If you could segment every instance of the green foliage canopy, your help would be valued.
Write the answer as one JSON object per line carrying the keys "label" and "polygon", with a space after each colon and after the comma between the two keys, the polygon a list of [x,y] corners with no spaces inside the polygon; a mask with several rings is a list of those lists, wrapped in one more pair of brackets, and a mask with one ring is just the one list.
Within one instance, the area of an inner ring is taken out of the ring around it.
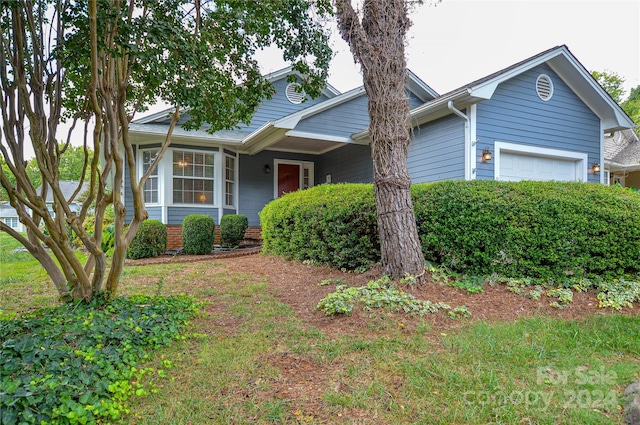
{"label": "green foliage canopy", "polygon": [[[212,1],[172,0],[137,0],[135,7],[140,13],[131,14],[129,2],[114,2],[110,0],[98,0],[98,24],[116,30],[118,47],[127,55],[131,66],[129,86],[126,95],[129,112],[142,111],[159,100],[190,112],[181,126],[186,129],[198,129],[204,126],[211,132],[249,122],[254,111],[264,98],[273,95],[273,87],[263,76],[254,55],[259,50],[273,46],[280,47],[286,61],[293,63],[292,67],[306,77],[302,82],[305,92],[313,97],[319,95],[326,79],[331,52],[328,43],[328,36],[319,22],[311,17],[312,11],[322,16],[331,12],[328,1],[311,2],[307,0],[270,0],[260,2],[259,7],[253,2],[232,0]],[[65,20],[71,25],[56,55],[65,60],[69,70],[65,83],[64,105],[68,115],[85,113],[87,106],[83,91],[90,83],[90,45],[86,42],[89,29],[86,2],[72,2],[64,11]],[[104,46],[105,41],[99,38],[97,42]]]}
{"label": "green foliage canopy", "polygon": [[623,86],[625,79],[615,72],[606,70],[604,71],[591,71],[591,74],[597,81],[609,94],[619,105],[622,101],[624,96],[624,90]]}

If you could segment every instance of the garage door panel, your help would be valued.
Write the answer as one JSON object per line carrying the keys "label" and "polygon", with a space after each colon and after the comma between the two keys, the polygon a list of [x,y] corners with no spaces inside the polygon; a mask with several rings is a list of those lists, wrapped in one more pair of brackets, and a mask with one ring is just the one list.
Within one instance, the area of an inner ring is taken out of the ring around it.
{"label": "garage door panel", "polygon": [[575,181],[577,178],[577,173],[578,161],[571,159],[528,155],[519,153],[502,152],[500,155],[499,176],[500,180],[514,181],[525,180],[531,180],[546,181],[550,180],[563,181]]}

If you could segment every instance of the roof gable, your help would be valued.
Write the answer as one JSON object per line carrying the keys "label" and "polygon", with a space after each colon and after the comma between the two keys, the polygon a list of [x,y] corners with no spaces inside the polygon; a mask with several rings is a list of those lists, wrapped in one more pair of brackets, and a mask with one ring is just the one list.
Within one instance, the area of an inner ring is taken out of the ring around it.
{"label": "roof gable", "polygon": [[605,131],[610,131],[634,127],[633,122],[569,50],[567,46],[561,45],[547,50],[480,79],[474,81],[441,96],[416,108],[411,112],[412,122],[419,124],[436,119],[449,113],[449,101],[457,108],[462,109],[471,104],[490,99],[499,85],[504,82],[540,65],[547,64],[601,120]]}

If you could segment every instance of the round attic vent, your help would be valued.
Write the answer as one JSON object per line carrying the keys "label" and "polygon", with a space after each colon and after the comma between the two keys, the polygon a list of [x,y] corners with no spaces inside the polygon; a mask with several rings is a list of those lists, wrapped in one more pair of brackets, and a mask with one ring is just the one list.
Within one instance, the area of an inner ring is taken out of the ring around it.
{"label": "round attic vent", "polygon": [[553,93],[553,84],[549,76],[545,75],[546,74],[542,74],[537,77],[536,83],[536,91],[539,97],[544,101],[548,101],[552,97]]}
{"label": "round attic vent", "polygon": [[287,99],[294,104],[298,104],[302,103],[305,98],[305,93],[301,91],[297,91],[300,86],[300,84],[295,83],[291,83],[287,85],[285,92]]}

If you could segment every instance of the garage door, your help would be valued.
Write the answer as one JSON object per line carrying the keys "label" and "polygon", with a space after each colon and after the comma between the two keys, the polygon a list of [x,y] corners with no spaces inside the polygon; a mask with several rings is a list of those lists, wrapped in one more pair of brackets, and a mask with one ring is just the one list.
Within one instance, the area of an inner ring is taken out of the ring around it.
{"label": "garage door", "polygon": [[500,154],[499,175],[499,179],[509,181],[532,180],[545,181],[549,180],[564,181],[577,181],[578,161],[571,159],[527,155],[520,153],[511,153],[502,151]]}

